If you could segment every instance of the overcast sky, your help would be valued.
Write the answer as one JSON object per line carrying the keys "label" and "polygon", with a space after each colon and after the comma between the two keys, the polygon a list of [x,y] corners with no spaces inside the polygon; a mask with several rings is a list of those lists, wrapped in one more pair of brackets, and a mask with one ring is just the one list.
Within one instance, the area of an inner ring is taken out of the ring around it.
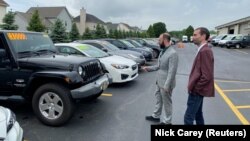
{"label": "overcast sky", "polygon": [[250,0],[4,0],[10,5],[8,10],[12,9],[14,11],[26,12],[30,7],[41,6],[66,6],[69,12],[74,16],[79,15],[80,8],[84,7],[88,13],[96,16],[105,22],[110,22],[117,23],[122,22],[127,23],[132,26],[137,26],[143,29],[147,29],[149,25],[158,22],[164,22],[166,25],[168,31],[177,30],[181,30],[191,25],[195,28],[202,26],[206,27],[210,29],[214,29],[214,27],[231,21],[250,16]]}

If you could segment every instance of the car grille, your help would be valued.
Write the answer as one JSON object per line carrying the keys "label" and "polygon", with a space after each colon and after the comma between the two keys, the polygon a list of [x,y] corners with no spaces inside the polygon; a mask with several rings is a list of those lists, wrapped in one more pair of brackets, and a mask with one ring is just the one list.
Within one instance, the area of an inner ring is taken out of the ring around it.
{"label": "car grille", "polygon": [[137,68],[137,64],[136,64],[132,66],[132,70],[135,70]]}
{"label": "car grille", "polygon": [[88,63],[86,63],[82,65],[84,73],[83,73],[82,77],[85,83],[88,83],[93,81],[100,77],[102,74],[103,76],[103,70],[101,65],[100,62],[96,61],[92,61]]}

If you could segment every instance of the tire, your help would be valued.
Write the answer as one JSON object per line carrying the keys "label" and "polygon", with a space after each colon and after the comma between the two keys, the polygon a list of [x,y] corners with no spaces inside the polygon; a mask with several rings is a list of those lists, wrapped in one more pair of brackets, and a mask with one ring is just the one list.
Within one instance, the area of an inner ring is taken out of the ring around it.
{"label": "tire", "polygon": [[236,44],[235,48],[238,49],[240,48],[240,44]]}
{"label": "tire", "polygon": [[37,89],[32,99],[32,104],[33,110],[38,119],[43,123],[50,126],[59,126],[67,122],[72,117],[74,110],[74,103],[70,94],[70,93],[69,89],[59,84],[54,83],[50,83],[41,86]]}

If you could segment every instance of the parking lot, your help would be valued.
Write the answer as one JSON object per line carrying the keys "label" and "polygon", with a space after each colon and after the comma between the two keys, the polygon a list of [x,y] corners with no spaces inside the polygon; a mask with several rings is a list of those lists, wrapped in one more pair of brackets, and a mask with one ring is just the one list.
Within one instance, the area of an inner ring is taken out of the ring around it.
{"label": "parking lot", "polygon": [[[140,72],[139,76],[134,81],[122,84],[113,84],[105,91],[103,95],[96,100],[90,102],[86,101],[82,101],[77,104],[77,108],[73,117],[67,124],[61,127],[52,127],[46,126],[39,122],[34,115],[30,106],[21,102],[4,102],[5,106],[10,108],[16,113],[18,121],[24,130],[24,135],[25,139],[30,141],[57,140],[71,140],[80,141],[84,140],[91,141],[150,141],[150,125],[154,123],[145,120],[145,116],[151,114],[154,108],[155,72]],[[249,73],[250,67],[250,48],[242,49],[232,49],[213,47],[215,62],[215,80],[216,96],[213,98],[204,98],[204,116],[206,124],[219,124],[223,125],[234,124],[240,124],[250,125],[250,77]],[[175,47],[179,55],[179,65],[177,75],[177,84],[173,94],[173,125],[182,125],[184,113],[186,109],[187,93],[187,84],[188,78],[196,51],[197,47],[190,43],[186,43],[184,48],[179,48]],[[153,65],[157,62],[155,60],[147,65]]]}

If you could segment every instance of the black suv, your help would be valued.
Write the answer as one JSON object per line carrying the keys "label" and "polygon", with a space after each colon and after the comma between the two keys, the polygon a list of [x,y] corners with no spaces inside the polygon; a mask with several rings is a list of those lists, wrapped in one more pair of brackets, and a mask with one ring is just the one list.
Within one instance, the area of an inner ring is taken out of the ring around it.
{"label": "black suv", "polygon": [[57,53],[52,41],[47,34],[31,32],[7,31],[0,31],[0,99],[7,99],[13,96],[21,96],[32,103],[33,110],[39,120],[48,125],[57,126],[61,125],[68,121],[73,116],[75,101],[76,99],[89,98],[94,99],[100,96],[102,92],[106,89],[111,81],[108,76],[104,73],[104,69],[98,59],[63,55]]}
{"label": "black suv", "polygon": [[226,43],[227,48],[235,47],[236,48],[240,48],[240,47],[244,48],[250,46],[250,35],[246,36],[235,36],[237,37],[231,40]]}

